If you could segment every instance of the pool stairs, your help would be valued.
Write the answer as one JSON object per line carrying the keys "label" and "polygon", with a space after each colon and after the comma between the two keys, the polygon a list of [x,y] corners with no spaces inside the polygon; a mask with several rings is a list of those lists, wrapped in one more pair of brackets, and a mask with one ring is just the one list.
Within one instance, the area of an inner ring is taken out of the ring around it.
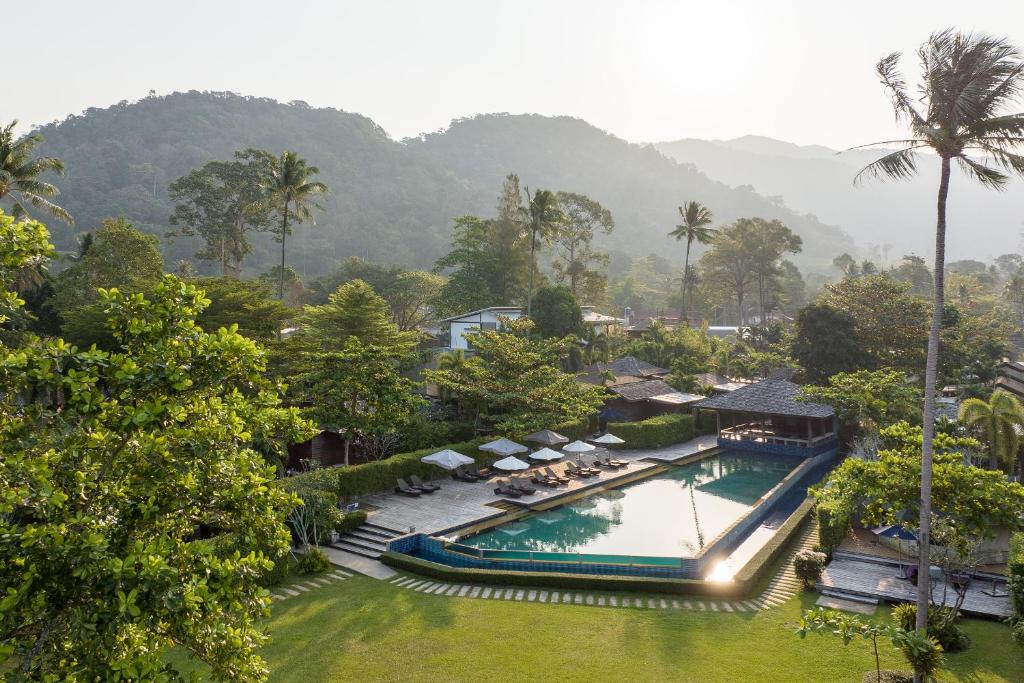
{"label": "pool stairs", "polygon": [[332,547],[350,553],[377,560],[385,550],[388,542],[393,539],[404,534],[404,532],[368,522],[342,535],[335,542],[328,544]]}

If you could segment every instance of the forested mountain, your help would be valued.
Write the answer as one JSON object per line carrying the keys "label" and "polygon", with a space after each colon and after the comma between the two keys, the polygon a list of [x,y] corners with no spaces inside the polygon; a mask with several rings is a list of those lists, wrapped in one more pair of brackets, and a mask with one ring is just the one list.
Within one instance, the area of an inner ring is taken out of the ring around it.
{"label": "forested mountain", "polygon": [[[656,144],[657,148],[681,163],[690,164],[714,179],[735,186],[749,186],[765,196],[780,196],[792,209],[812,213],[822,220],[841,224],[865,250],[862,255],[885,261],[898,260],[906,253],[931,254],[934,229],[935,199],[938,183],[938,162],[923,156],[919,176],[900,183],[871,181],[855,186],[852,181],[858,170],[881,155],[881,151],[859,150],[838,154],[836,150],[820,146],[800,146],[759,136],[747,136],[731,140],[710,140],[687,139]],[[964,176],[954,164],[949,209],[948,252],[954,258],[988,258],[1019,249],[1024,218],[1024,184],[1014,178],[1003,192],[989,190]]]}
{"label": "forested mountain", "polygon": [[[250,147],[273,151],[294,150],[320,169],[319,178],[331,188],[315,226],[300,225],[289,242],[289,261],[304,278],[322,275],[349,255],[426,267],[447,250],[453,217],[465,214],[491,215],[503,176],[517,172],[526,186],[586,193],[612,210],[618,227],[604,245],[640,255],[670,249],[666,234],[679,219],[675,208],[687,199],[698,199],[713,209],[719,221],[754,215],[781,219],[804,239],[804,251],[798,260],[822,268],[836,253],[852,250],[851,239],[839,229],[788,209],[782,202],[712,180],[693,167],[672,161],[650,146],[630,144],[577,119],[562,117],[487,115],[455,121],[448,130],[398,142],[368,118],[347,112],[223,93],[188,92],[95,109],[39,129],[44,138],[40,153],[64,158],[68,173],[56,182],[63,192],[59,200],[78,220],[73,228],[50,222],[58,249],[73,250],[77,233],[95,228],[104,217],[123,215],[145,231],[164,236],[173,206],[166,193],[169,182],[212,159],[229,159],[234,151]],[[276,261],[276,248],[269,235],[258,235],[245,269],[250,273],[267,269]],[[191,257],[198,247],[191,237],[163,241],[166,261]]]}

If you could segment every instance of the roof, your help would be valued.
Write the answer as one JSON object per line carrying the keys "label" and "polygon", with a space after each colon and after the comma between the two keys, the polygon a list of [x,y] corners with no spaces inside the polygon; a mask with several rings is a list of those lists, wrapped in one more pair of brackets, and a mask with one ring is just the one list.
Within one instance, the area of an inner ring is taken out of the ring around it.
{"label": "roof", "polygon": [[620,397],[630,402],[647,400],[655,397],[678,393],[674,388],[662,380],[658,379],[654,379],[644,381],[636,382],[609,387],[609,390]]}
{"label": "roof", "polygon": [[473,316],[476,316],[485,312],[490,312],[523,313],[522,307],[516,306],[493,306],[472,311],[465,313],[440,320],[438,323],[442,323],[456,321]]}
{"label": "roof", "polygon": [[602,314],[592,310],[587,311],[583,311],[583,321],[592,324],[597,323],[610,324],[618,324],[622,323],[622,319]]}
{"label": "roof", "polygon": [[706,397],[700,394],[693,394],[682,392],[673,392],[666,394],[653,396],[648,399],[652,402],[668,405],[683,405],[696,402]]}
{"label": "roof", "polygon": [[704,409],[817,418],[825,418],[835,416],[831,406],[825,404],[800,402],[796,400],[800,390],[800,386],[786,379],[768,379],[736,389],[731,392],[706,399],[695,406]]}
{"label": "roof", "polygon": [[1024,398],[1024,382],[1014,377],[1006,376],[996,377],[994,384],[998,388],[1000,388],[1013,394],[1020,398]]}
{"label": "roof", "polygon": [[[606,384],[610,386],[637,382],[668,374],[669,370],[654,365],[631,356],[627,356],[608,363],[599,362],[593,364],[577,374],[577,381],[597,385]],[[614,376],[614,380],[606,382],[601,375],[606,371],[611,372]]]}

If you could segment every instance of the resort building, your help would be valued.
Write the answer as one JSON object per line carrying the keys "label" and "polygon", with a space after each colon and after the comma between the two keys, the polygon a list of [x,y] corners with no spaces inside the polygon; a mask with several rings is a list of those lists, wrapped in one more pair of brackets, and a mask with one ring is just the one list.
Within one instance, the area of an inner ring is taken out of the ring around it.
{"label": "resort building", "polygon": [[1024,400],[1024,363],[1005,358],[996,366],[998,375],[995,381],[995,387],[1000,388],[1011,393],[1019,399]]}
{"label": "resort building", "polygon": [[702,399],[703,395],[680,392],[665,382],[663,378],[669,374],[668,370],[631,356],[627,356],[608,363],[598,362],[584,369],[577,377],[580,382],[606,387],[609,397],[600,413],[601,421],[633,421],[673,412],[683,412],[692,404]]}
{"label": "resort building", "polygon": [[728,449],[807,457],[833,452],[838,446],[836,420],[832,407],[828,405],[798,401],[800,387],[787,379],[774,377],[738,388],[733,391],[712,397],[695,404],[694,409],[715,411],[717,416],[718,444]]}
{"label": "resort building", "polygon": [[439,321],[439,325],[442,331],[448,333],[448,348],[467,350],[471,348],[471,336],[479,331],[494,330],[501,329],[499,316],[511,319],[517,319],[523,316],[524,312],[521,307],[509,306],[496,306],[473,311]]}

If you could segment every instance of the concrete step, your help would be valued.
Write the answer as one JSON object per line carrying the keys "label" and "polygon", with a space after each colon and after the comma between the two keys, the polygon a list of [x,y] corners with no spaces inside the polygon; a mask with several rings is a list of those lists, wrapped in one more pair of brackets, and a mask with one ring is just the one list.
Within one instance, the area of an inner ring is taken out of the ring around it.
{"label": "concrete step", "polygon": [[404,535],[409,532],[405,530],[400,530],[392,528],[369,521],[367,521],[358,528],[364,528],[377,531],[387,535],[392,538]]}
{"label": "concrete step", "polygon": [[362,545],[349,542],[343,538],[329,546],[340,550],[372,559],[378,559],[381,554],[380,550]]}
{"label": "concrete step", "polygon": [[365,523],[349,533],[355,533],[379,539],[384,542],[386,542],[400,535],[394,532],[366,523]]}
{"label": "concrete step", "polygon": [[341,536],[341,540],[352,540],[370,545],[378,548],[383,552],[389,539],[366,532],[360,528]]}
{"label": "concrete step", "polygon": [[879,605],[879,600],[877,598],[832,588],[819,588],[819,593],[823,596],[839,599],[846,601],[870,605]]}

